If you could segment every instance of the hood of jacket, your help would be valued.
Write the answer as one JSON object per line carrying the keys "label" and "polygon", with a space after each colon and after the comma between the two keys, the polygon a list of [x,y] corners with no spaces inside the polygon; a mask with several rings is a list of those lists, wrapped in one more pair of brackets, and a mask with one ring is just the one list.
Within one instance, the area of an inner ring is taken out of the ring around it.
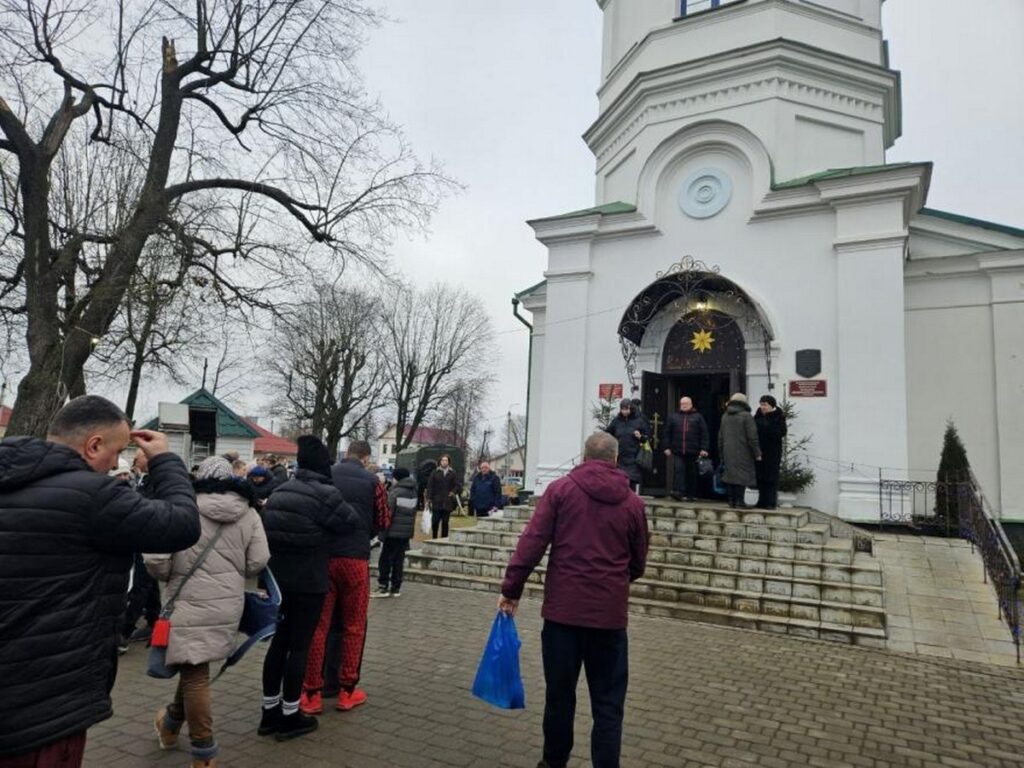
{"label": "hood of jacket", "polygon": [[417,490],[417,485],[415,479],[408,477],[396,482],[392,487],[392,489],[399,488],[411,490],[415,493]]}
{"label": "hood of jacket", "polygon": [[226,490],[222,492],[197,492],[197,502],[199,510],[202,516],[221,524],[237,522],[251,509],[249,500],[243,494],[240,490]]}
{"label": "hood of jacket", "polygon": [[586,460],[570,472],[568,476],[579,488],[591,498],[601,503],[610,504],[621,503],[632,493],[627,475],[608,462],[596,460]]}
{"label": "hood of jacket", "polygon": [[752,411],[748,404],[737,401],[734,401],[729,403],[727,410],[727,414],[735,414],[744,412],[749,413]]}
{"label": "hood of jacket", "polygon": [[315,482],[323,484],[332,485],[333,481],[330,476],[319,473],[309,469],[299,468],[294,473],[293,478],[309,482]]}
{"label": "hood of jacket", "polygon": [[0,492],[16,490],[44,478],[63,473],[91,469],[78,453],[69,447],[31,437],[19,436],[0,441]]}

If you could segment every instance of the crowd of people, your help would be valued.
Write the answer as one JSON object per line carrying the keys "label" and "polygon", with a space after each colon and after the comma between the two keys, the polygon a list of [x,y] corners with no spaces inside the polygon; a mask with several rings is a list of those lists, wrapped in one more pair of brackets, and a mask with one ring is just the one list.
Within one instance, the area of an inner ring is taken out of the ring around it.
{"label": "crowd of people", "polygon": [[[719,460],[717,472],[730,508],[746,508],[745,495],[747,487],[758,489],[757,509],[773,509],[777,507],[784,438],[787,433],[786,419],[772,394],[760,397],[757,413],[753,415],[747,396],[741,392],[730,396],[719,425],[717,445]],[[711,432],[707,422],[687,395],[679,400],[679,409],[667,419],[661,441],[666,459],[672,462],[672,499],[694,501],[700,497],[700,477],[715,471],[710,458]],[[640,401],[636,399],[622,399],[619,411],[604,430],[618,441],[617,465],[628,477],[632,486],[638,490],[643,480],[640,452],[648,449],[654,435],[650,421],[643,414]]]}
{"label": "crowd of people", "polygon": [[[272,580],[281,594],[277,626],[264,660],[262,710],[254,704],[253,729],[282,742],[315,731],[326,700],[334,699],[334,708],[346,712],[366,702],[367,694],[359,686],[368,612],[371,541],[383,542],[378,595],[399,597],[406,549],[415,529],[417,489],[407,470],[396,469],[390,491],[368,469],[370,446],[354,440],[337,463],[317,436],[300,436],[295,472],[273,459],[251,467],[234,454],[208,457],[189,471],[158,431],[132,430],[124,412],[103,397],[85,396],[69,401],[52,420],[46,439],[15,437],[0,442],[0,768],[52,768],[82,765],[87,728],[111,715],[111,694],[118,658],[131,641],[145,641],[162,650],[162,663],[174,670],[177,681],[171,700],[155,714],[154,725],[161,749],[175,748],[186,723],[193,768],[214,767],[219,753],[211,707],[211,664],[226,659],[235,650],[248,579]],[[131,442],[138,447],[131,465],[118,457]]]}

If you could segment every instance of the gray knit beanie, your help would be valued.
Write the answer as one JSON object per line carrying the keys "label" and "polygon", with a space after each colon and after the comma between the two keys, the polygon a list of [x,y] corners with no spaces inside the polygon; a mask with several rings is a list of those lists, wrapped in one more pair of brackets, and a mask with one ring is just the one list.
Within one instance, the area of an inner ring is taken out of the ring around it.
{"label": "gray knit beanie", "polygon": [[221,456],[213,456],[204,460],[199,466],[196,472],[196,480],[226,480],[232,478],[232,466],[226,459]]}

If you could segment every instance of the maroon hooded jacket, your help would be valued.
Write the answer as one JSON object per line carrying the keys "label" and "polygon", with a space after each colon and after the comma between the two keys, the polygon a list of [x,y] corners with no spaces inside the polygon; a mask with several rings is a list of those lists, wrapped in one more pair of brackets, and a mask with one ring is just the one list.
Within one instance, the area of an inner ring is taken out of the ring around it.
{"label": "maroon hooded jacket", "polygon": [[643,576],[648,548],[648,531],[644,502],[630,490],[628,477],[611,463],[589,459],[547,488],[520,539],[502,584],[502,594],[508,599],[520,599],[529,575],[539,562],[550,544],[542,614],[545,619],[568,625],[604,629],[623,629],[627,626],[629,583]]}

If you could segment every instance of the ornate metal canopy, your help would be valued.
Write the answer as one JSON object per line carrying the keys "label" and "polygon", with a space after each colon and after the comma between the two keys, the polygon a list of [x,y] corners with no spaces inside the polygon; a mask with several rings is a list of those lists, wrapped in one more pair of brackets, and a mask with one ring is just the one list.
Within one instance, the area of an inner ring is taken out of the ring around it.
{"label": "ornate metal canopy", "polygon": [[754,302],[740,287],[720,274],[720,268],[687,256],[667,270],[657,273],[655,281],[636,297],[625,312],[619,326],[620,344],[628,378],[634,391],[638,390],[637,373],[637,355],[648,327],[662,311],[672,310],[678,313],[676,320],[700,326],[704,317],[709,328],[722,328],[723,324],[733,323],[746,338],[757,338],[763,342],[770,390],[773,386],[771,379],[771,332]]}

